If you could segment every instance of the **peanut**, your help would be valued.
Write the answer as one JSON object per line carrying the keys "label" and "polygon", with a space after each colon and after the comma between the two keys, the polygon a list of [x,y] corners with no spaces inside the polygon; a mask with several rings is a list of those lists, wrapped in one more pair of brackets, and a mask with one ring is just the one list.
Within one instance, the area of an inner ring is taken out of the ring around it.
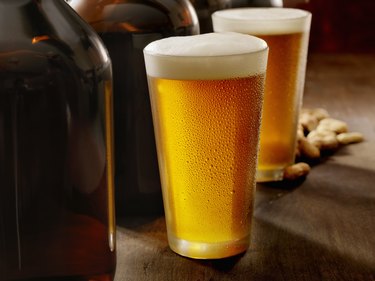
{"label": "peanut", "polygon": [[298,143],[299,144],[298,147],[299,148],[300,156],[303,156],[309,159],[318,159],[320,156],[320,151],[318,147],[311,143],[305,138],[301,138]]}
{"label": "peanut", "polygon": [[333,150],[337,148],[339,144],[335,133],[331,131],[324,130],[318,131],[320,130],[315,130],[310,132],[307,136],[308,141],[317,147],[321,150]]}
{"label": "peanut", "polygon": [[337,134],[344,133],[348,131],[348,127],[346,123],[340,120],[335,119],[331,118],[327,118],[320,121],[319,124],[316,129],[318,131],[332,131],[336,133]]}
{"label": "peanut", "polygon": [[337,135],[337,139],[339,143],[344,145],[354,143],[362,142],[364,139],[363,135],[361,133],[355,132],[349,132],[345,133],[342,133]]}
{"label": "peanut", "polygon": [[[348,127],[346,123],[337,119],[331,118],[326,110],[322,108],[317,108],[309,109],[303,108],[299,117],[299,121],[297,131],[297,144],[295,155],[297,159],[314,160],[320,158],[322,152],[336,150],[341,145],[360,142],[364,140],[362,133],[352,132],[348,132]],[[306,163],[300,162],[286,168],[284,172],[284,179],[289,180],[295,180],[306,176],[310,170],[310,166]]]}
{"label": "peanut", "polygon": [[322,108],[313,108],[315,109],[311,109],[310,114],[314,116],[319,120],[317,121],[321,121],[323,119],[329,118],[329,114],[328,114],[327,110],[326,110]]}
{"label": "peanut", "polygon": [[297,163],[287,167],[284,172],[284,179],[292,181],[302,178],[307,176],[307,175],[310,171],[310,166],[306,163],[302,162],[298,162],[300,163]]}
{"label": "peanut", "polygon": [[297,140],[300,140],[301,138],[305,138],[304,131],[304,129],[302,125],[300,124],[298,124],[297,131]]}
{"label": "peanut", "polygon": [[309,113],[305,112],[300,113],[299,122],[305,130],[309,132],[315,129],[318,125],[318,119],[314,116]]}

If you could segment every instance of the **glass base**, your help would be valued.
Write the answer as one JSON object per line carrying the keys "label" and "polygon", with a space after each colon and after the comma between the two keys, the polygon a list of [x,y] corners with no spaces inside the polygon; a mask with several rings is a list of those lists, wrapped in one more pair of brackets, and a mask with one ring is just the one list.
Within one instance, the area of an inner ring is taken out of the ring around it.
{"label": "glass base", "polygon": [[168,239],[170,247],[173,251],[180,255],[191,258],[198,259],[219,259],[237,255],[247,250],[249,246],[250,241],[250,237],[249,235],[241,239],[232,241],[228,241],[219,243],[205,243],[185,240],[174,237],[168,234]]}
{"label": "glass base", "polygon": [[283,179],[284,171],[283,167],[282,169],[266,170],[257,170],[256,175],[256,182],[263,182],[282,181]]}

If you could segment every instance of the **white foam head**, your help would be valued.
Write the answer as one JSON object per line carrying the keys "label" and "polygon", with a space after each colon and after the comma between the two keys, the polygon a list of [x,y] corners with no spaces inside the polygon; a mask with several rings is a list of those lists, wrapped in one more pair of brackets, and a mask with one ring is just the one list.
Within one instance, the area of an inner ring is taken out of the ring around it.
{"label": "white foam head", "polygon": [[155,41],[146,46],[144,51],[146,71],[149,76],[173,79],[219,79],[241,77],[245,77],[261,73],[265,73],[267,63],[268,47],[265,41],[255,37],[237,33],[230,32],[226,33],[213,33],[189,36],[171,37]]}
{"label": "white foam head", "polygon": [[303,32],[309,32],[311,20],[311,13],[303,10],[290,8],[238,8],[236,9],[230,9],[218,11],[212,14],[212,18],[214,31],[217,32],[231,31],[236,32],[246,33],[254,35],[268,35],[283,34]]}

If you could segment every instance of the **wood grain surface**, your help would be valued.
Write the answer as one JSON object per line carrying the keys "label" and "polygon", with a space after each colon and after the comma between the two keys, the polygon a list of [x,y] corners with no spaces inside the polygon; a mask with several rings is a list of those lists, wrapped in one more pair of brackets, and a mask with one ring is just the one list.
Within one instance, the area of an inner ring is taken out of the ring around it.
{"label": "wood grain surface", "polygon": [[149,217],[131,217],[118,220],[117,237],[118,261],[115,281],[133,280],[138,281],[146,280],[159,281],[268,280],[301,281],[305,280],[354,281],[358,280],[371,281],[375,280],[375,55],[357,55],[309,54],[304,101],[304,107],[322,107],[328,110],[331,115],[348,123],[350,130],[363,133],[365,137],[364,142],[343,147],[334,154],[326,157],[321,162],[314,166],[305,181],[295,186],[289,186],[284,183],[269,185],[257,184],[256,203],[250,248],[244,255],[215,261],[198,261],[178,256],[169,249],[166,236],[165,221],[163,216]]}

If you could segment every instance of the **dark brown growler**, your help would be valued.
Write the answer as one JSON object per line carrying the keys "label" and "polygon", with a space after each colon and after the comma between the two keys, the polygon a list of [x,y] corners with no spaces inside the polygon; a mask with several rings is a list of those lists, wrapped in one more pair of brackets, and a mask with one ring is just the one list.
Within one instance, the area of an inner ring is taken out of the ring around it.
{"label": "dark brown growler", "polygon": [[111,116],[111,65],[109,57],[98,36],[63,0],[0,0],[0,280],[106,281],[113,280],[115,268],[115,228],[113,210],[113,196]]}
{"label": "dark brown growler", "polygon": [[188,0],[71,0],[70,4],[99,34],[106,46],[112,59],[114,86],[115,161],[116,203],[116,211],[119,216],[131,214],[160,214],[163,210],[160,179],[157,159],[153,125],[143,54],[143,48],[152,41],[171,36],[199,34],[198,20],[194,9]]}
{"label": "dark brown growler", "polygon": [[[199,19],[200,29],[200,33],[208,33],[213,32],[212,20],[211,17],[212,13],[213,13],[218,10],[228,9],[232,7],[232,4],[233,0],[214,0],[216,1],[208,0],[190,0],[197,13],[198,19]],[[246,1],[244,0],[239,0],[242,1]]]}
{"label": "dark brown growler", "polygon": [[199,21],[200,27],[200,33],[208,33],[213,32],[212,20],[211,16],[215,11],[220,10],[232,8],[251,7],[270,7],[282,5],[282,1],[278,1],[268,0],[214,0],[216,1],[208,0],[190,0],[197,13]]}

